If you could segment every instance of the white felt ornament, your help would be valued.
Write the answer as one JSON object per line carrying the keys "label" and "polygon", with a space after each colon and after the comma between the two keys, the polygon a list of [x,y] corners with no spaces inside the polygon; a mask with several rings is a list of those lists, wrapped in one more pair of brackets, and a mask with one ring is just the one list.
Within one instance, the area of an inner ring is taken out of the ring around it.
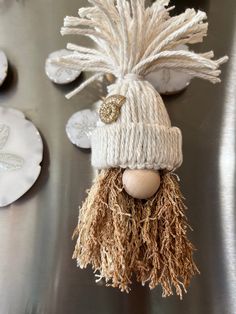
{"label": "white felt ornament", "polygon": [[41,138],[39,133],[35,126],[29,121],[25,119],[25,117],[23,113],[17,110],[0,107],[0,207],[8,205],[19,199],[22,195],[32,187],[39,175],[41,170],[40,164],[42,160],[43,146]]}
{"label": "white felt ornament", "polygon": [[96,126],[98,119],[98,115],[96,111],[87,109],[88,110],[82,110],[77,112],[71,116],[67,123],[66,128],[66,132],[69,139],[72,143],[81,148],[89,148],[91,147],[91,143],[90,138],[92,132],[96,127]]}
{"label": "white felt ornament", "polygon": [[0,86],[2,85],[7,75],[8,67],[8,63],[7,58],[4,52],[2,51],[0,51]]}
{"label": "white felt ornament", "polygon": [[[177,70],[165,68],[149,73],[145,78],[152,84],[159,93],[164,95],[173,94],[177,93],[183,90],[188,86],[190,82],[192,77],[187,73],[182,72]],[[180,45],[176,47],[176,50],[179,50],[188,51],[189,49],[187,45]]]}
{"label": "white felt ornament", "polygon": [[71,82],[75,80],[80,75],[81,71],[69,69],[59,65],[53,64],[51,63],[51,59],[52,59],[56,57],[61,57],[66,56],[71,53],[71,52],[65,49],[62,49],[51,53],[46,60],[45,67],[45,71],[47,75],[50,80],[57,84],[66,84]]}

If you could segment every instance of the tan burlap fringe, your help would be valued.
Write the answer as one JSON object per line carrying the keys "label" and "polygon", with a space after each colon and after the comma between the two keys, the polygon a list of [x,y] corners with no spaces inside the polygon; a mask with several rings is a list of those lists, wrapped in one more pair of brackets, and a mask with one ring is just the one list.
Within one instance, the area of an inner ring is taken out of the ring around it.
{"label": "tan burlap fringe", "polygon": [[133,274],[137,280],[143,284],[148,283],[151,289],[160,284],[163,290],[162,297],[173,295],[173,287],[181,299],[184,290],[185,293],[192,276],[199,272],[192,258],[194,248],[188,239],[186,234],[188,227],[185,215],[186,210],[176,176],[170,173],[162,174],[161,186],[156,195],[147,201],[143,201],[135,199],[126,194],[122,186],[122,169],[109,169],[101,172],[96,179],[80,211],[79,222],[73,236],[78,238],[73,256],[77,261],[79,267],[84,268],[90,263],[93,269],[99,273],[99,278],[104,278],[107,284],[119,288],[123,291],[129,291]]}

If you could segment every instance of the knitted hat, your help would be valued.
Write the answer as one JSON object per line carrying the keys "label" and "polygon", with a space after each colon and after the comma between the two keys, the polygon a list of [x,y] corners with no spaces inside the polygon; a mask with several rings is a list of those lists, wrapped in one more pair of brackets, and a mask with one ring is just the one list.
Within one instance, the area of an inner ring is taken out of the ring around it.
{"label": "knitted hat", "polygon": [[87,70],[95,74],[66,96],[69,98],[81,91],[84,87],[108,73],[112,74],[118,79],[113,85],[108,87],[108,96],[115,95],[126,97],[115,122],[109,124],[104,124],[99,126],[92,135],[92,164],[99,169],[112,167],[133,168],[163,169],[172,170],[180,166],[182,161],[181,140],[181,133],[179,129],[171,126],[170,121],[161,97],[149,83],[142,79],[151,73],[163,69],[173,69],[190,75],[208,80],[214,83],[219,82],[219,66],[227,60],[227,56],[217,60],[213,60],[213,51],[199,54],[181,49],[181,45],[200,43],[207,32],[206,14],[201,11],[197,12],[193,9],[188,9],[183,13],[177,16],[171,17],[169,11],[173,8],[167,8],[169,0],[158,0],[146,9],[144,0],[118,0],[114,1],[88,0],[95,6],[79,9],[79,17],[66,17],[61,32],[63,34],[73,34],[89,36],[97,45],[94,49],[68,43],[67,48],[73,51],[70,55],[60,58],[54,62],[75,70]]}
{"label": "knitted hat", "polygon": [[171,127],[170,120],[162,99],[149,82],[140,80],[130,77],[116,83],[108,87],[109,95],[123,95],[126,99],[121,108],[120,115],[115,123],[99,125],[92,135],[92,165],[97,168],[103,168],[118,167],[136,169],[163,169],[172,170],[180,166],[182,162],[182,142],[181,131],[175,127]]}

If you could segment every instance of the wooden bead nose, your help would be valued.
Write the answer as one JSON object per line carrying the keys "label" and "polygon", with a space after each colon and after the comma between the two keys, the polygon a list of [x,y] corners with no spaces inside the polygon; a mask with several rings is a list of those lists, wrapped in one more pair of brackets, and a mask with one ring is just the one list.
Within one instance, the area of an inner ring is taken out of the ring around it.
{"label": "wooden bead nose", "polygon": [[147,199],[153,196],[157,191],[160,185],[160,175],[158,171],[152,170],[142,169],[144,170],[138,170],[126,169],[123,174],[122,179],[123,185],[125,190],[128,194],[134,198],[141,199]]}

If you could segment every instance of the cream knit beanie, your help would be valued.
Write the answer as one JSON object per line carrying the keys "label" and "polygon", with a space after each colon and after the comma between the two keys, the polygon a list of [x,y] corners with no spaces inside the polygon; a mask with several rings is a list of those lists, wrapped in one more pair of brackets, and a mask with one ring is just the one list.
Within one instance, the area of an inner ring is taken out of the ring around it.
{"label": "cream knit beanie", "polygon": [[118,79],[114,84],[108,87],[108,96],[115,95],[124,96],[125,100],[117,120],[110,124],[100,124],[92,135],[92,165],[98,169],[116,167],[136,169],[159,169],[174,170],[182,164],[182,142],[180,129],[172,127],[165,107],[160,96],[148,81],[142,79],[151,73],[163,69],[170,69],[208,80],[214,83],[220,82],[219,76],[220,72],[219,66],[227,60],[227,56],[217,60],[212,60],[214,55],[212,51],[200,54],[180,49],[181,45],[194,44],[202,41],[207,32],[208,23],[203,22],[206,18],[205,12],[188,9],[180,15],[171,17],[169,11],[174,7],[168,8],[169,0],[157,0],[149,7],[145,8],[145,0],[88,0],[94,6],[79,9],[79,17],[66,17],[61,31],[62,35],[69,34],[74,34],[87,36],[95,42],[97,48],[90,48],[68,43],[67,48],[73,52],[69,55],[53,61],[70,69],[94,72],[95,74],[66,96],[69,98],[79,92],[89,84],[107,74],[112,74]]}
{"label": "cream knit beanie", "polygon": [[163,169],[172,170],[180,166],[182,162],[182,142],[181,131],[175,127],[171,127],[170,120],[164,104],[161,97],[148,81],[143,81],[131,76],[123,80],[120,80],[108,88],[108,96],[113,95],[122,95],[126,97],[126,100],[122,106],[120,116],[115,123],[99,125],[92,134],[92,165],[99,169],[103,168],[118,167],[136,169]]}

